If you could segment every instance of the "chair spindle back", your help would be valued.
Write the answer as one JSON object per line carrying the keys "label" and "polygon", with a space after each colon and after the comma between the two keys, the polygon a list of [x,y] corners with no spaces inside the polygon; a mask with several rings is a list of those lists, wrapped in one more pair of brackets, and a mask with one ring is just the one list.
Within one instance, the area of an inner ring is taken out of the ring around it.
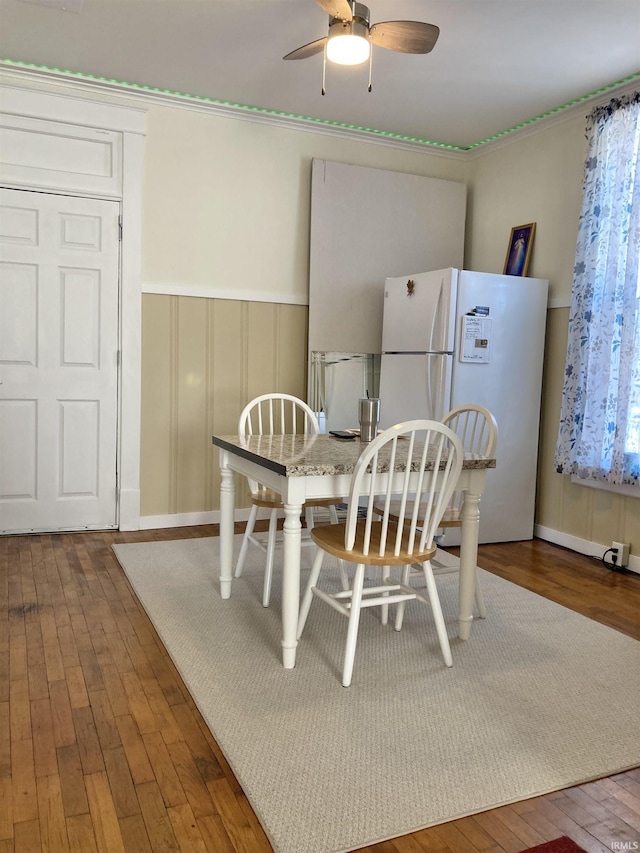
{"label": "chair spindle back", "polygon": [[[460,438],[447,426],[437,421],[415,420],[399,424],[378,435],[361,454],[353,474],[345,530],[345,548],[353,551],[355,540],[362,480],[368,470],[373,473],[369,490],[364,529],[363,553],[368,554],[371,541],[371,534],[373,522],[381,522],[380,555],[384,554],[386,547],[392,547],[395,557],[403,550],[410,554],[421,553],[430,548],[441,518],[451,498],[462,467],[463,449]],[[399,500],[401,505],[400,518],[405,518],[405,524],[399,524],[390,517],[391,504]],[[418,483],[411,483],[411,474],[419,473]],[[380,519],[380,508],[385,505]],[[374,510],[374,501],[379,509]]]}

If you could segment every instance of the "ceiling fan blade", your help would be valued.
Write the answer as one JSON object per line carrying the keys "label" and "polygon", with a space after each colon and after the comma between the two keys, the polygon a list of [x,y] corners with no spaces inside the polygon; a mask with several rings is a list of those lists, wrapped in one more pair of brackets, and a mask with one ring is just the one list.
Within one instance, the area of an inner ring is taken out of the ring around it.
{"label": "ceiling fan blade", "polygon": [[327,36],[300,47],[289,53],[282,58],[285,60],[294,60],[305,59],[323,51],[327,38]]}
{"label": "ceiling fan blade", "polygon": [[316,3],[326,12],[332,17],[347,21],[351,21],[353,18],[352,8],[348,0],[316,0]]}
{"label": "ceiling fan blade", "polygon": [[395,51],[414,54],[422,54],[430,52],[433,48],[438,38],[440,30],[436,25],[421,22],[409,21],[389,21],[373,24],[370,29],[370,35],[373,43],[384,48]]}

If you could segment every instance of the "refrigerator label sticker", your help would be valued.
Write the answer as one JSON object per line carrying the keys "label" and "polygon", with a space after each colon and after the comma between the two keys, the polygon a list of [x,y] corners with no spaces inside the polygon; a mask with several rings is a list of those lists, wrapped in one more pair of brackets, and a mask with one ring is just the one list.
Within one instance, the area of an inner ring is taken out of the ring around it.
{"label": "refrigerator label sticker", "polygon": [[459,357],[461,362],[472,363],[490,363],[491,326],[492,321],[489,317],[465,315],[462,319],[462,330],[460,352]]}

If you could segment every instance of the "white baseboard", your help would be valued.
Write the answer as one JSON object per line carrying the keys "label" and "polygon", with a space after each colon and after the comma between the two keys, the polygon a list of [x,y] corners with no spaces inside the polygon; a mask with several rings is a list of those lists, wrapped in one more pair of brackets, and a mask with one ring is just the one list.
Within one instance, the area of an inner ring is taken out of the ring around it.
{"label": "white baseboard", "polygon": [[119,515],[119,529],[123,531],[130,531],[139,529],[140,493],[140,489],[126,489],[122,488],[120,492]]}
{"label": "white baseboard", "polygon": [[[561,531],[539,525],[534,525],[534,535],[539,538],[588,556],[596,557],[601,559],[610,546],[609,544],[602,544],[570,535]],[[630,555],[627,570],[640,574],[640,557],[634,555]]]}

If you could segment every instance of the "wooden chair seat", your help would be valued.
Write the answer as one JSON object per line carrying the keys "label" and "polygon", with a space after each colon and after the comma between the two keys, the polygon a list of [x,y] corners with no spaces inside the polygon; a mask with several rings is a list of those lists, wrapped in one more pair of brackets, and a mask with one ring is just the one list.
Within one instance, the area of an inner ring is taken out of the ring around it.
{"label": "wooden chair seat", "polygon": [[440,523],[440,527],[444,528],[451,527],[461,527],[462,523],[460,509],[459,507],[448,507]]}
{"label": "wooden chair seat", "polygon": [[396,532],[390,529],[383,545],[383,553],[380,554],[383,527],[382,522],[373,522],[371,526],[368,553],[364,553],[366,529],[364,519],[356,523],[354,548],[348,552],[345,547],[346,524],[325,525],[311,530],[311,537],[318,546],[339,559],[362,563],[366,565],[385,566],[421,563],[434,557],[438,547],[433,545],[424,551],[411,551],[409,547],[409,528],[404,527],[399,553],[394,554]]}
{"label": "wooden chair seat", "polygon": [[[284,504],[280,494],[270,489],[260,488],[257,494],[251,496],[252,503],[259,507],[273,509],[284,509]],[[325,499],[318,498],[309,500],[304,503],[305,508],[310,507],[318,508],[319,507],[330,507],[342,502],[343,499],[335,499],[333,498]]]}
{"label": "wooden chair seat", "polygon": [[259,488],[257,493],[251,495],[252,503],[259,507],[268,508],[272,509],[273,508],[279,509],[283,508],[282,497],[278,492],[268,489]]}
{"label": "wooden chair seat", "polygon": [[[440,523],[440,527],[460,527],[462,523],[461,521],[460,506],[452,505],[447,508]],[[400,519],[401,515],[401,506],[400,501],[396,500],[390,503],[389,519],[397,523]],[[383,507],[379,499],[375,503],[375,508],[378,513],[382,514]]]}

